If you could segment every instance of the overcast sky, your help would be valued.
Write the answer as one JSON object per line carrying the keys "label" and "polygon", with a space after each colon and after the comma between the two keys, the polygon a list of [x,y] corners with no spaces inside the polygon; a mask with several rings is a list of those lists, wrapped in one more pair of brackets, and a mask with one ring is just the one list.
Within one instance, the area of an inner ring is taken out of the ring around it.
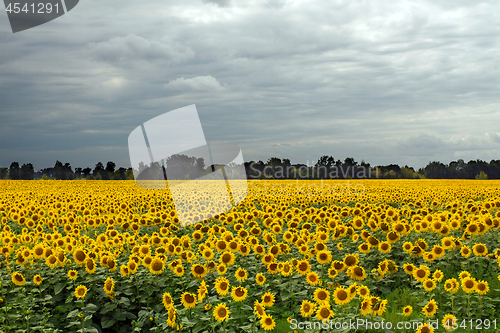
{"label": "overcast sky", "polygon": [[500,159],[500,1],[454,0],[411,1],[220,0],[180,1],[82,0],[75,8],[64,16],[43,25],[13,34],[5,11],[0,10],[0,166],[9,166],[12,161],[34,164],[36,170],[52,166],[58,159],[75,167],[93,166],[98,162],[114,161],[119,166],[129,167],[128,136],[137,126],[163,113],[192,104],[196,105],[207,141],[231,141],[241,147],[245,161],[266,160],[273,156],[290,159],[292,163],[313,163],[322,155],[332,155],[336,160],[351,157],[377,165],[396,164],[422,167],[434,159],[446,163],[459,159]]}

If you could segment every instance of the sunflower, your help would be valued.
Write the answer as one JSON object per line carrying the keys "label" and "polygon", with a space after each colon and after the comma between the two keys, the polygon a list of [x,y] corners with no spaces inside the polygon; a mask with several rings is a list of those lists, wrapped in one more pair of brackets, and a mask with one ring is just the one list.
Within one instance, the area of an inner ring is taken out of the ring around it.
{"label": "sunflower", "polygon": [[485,256],[488,254],[488,250],[485,244],[482,244],[478,243],[473,246],[473,252],[475,256]]}
{"label": "sunflower", "polygon": [[361,243],[358,247],[359,251],[364,254],[366,254],[370,252],[370,248],[371,249],[369,244],[367,243]]}
{"label": "sunflower", "polygon": [[310,265],[308,261],[307,260],[303,260],[298,262],[296,268],[298,273],[302,275],[306,275],[310,270]]}
{"label": "sunflower", "polygon": [[219,264],[216,269],[216,270],[219,276],[220,275],[224,275],[227,271],[227,266],[223,264]]}
{"label": "sunflower", "polygon": [[359,258],[357,254],[352,255],[352,254],[350,255],[346,255],[343,260],[344,264],[349,267],[354,266],[356,266],[359,262]]}
{"label": "sunflower", "polygon": [[351,300],[350,296],[349,298],[349,293],[344,288],[340,287],[338,287],[334,292],[333,296],[334,300],[337,305],[344,305],[350,302]]}
{"label": "sunflower", "polygon": [[427,279],[422,282],[422,285],[425,290],[430,292],[436,288],[436,282],[432,279]]}
{"label": "sunflower", "polygon": [[78,272],[75,270],[72,270],[68,271],[67,275],[70,280],[75,280],[78,276]]}
{"label": "sunflower", "polygon": [[146,256],[151,255],[151,250],[149,246],[150,245],[141,245],[139,249],[139,254],[141,257],[145,257]]}
{"label": "sunflower", "polygon": [[213,250],[210,248],[205,248],[202,252],[202,257],[206,260],[212,260],[214,257],[215,256]]}
{"label": "sunflower", "polygon": [[443,317],[442,322],[443,327],[447,330],[453,330],[458,327],[456,325],[457,320],[456,316],[455,316],[451,314],[448,314]]}
{"label": "sunflower", "polygon": [[130,275],[130,271],[127,265],[121,265],[120,268],[120,272],[123,277],[125,277]]}
{"label": "sunflower", "polygon": [[220,263],[225,265],[228,267],[233,265],[235,261],[235,254],[229,251],[225,251],[219,258],[219,261]]}
{"label": "sunflower", "polygon": [[300,311],[301,316],[305,318],[305,317],[309,317],[314,313],[316,309],[316,305],[313,303],[307,300],[303,300],[301,304]]}
{"label": "sunflower", "polygon": [[191,267],[191,274],[195,277],[200,279],[204,278],[204,277],[208,272],[207,268],[204,265],[200,264],[196,264]]}
{"label": "sunflower", "polygon": [[309,285],[314,286],[318,285],[320,282],[319,276],[316,272],[310,271],[312,272],[307,273],[306,280]]}
{"label": "sunflower", "polygon": [[467,271],[463,271],[459,273],[459,279],[462,280],[466,278],[467,277],[471,277],[470,273]]}
{"label": "sunflower", "polygon": [[327,320],[332,317],[334,316],[334,314],[332,310],[330,308],[330,304],[328,303],[320,305],[319,306],[316,312],[316,317],[318,320],[319,321]]}
{"label": "sunflower", "polygon": [[208,293],[208,289],[204,280],[200,283],[200,285],[197,290],[198,298],[198,302],[200,302],[201,303],[205,297],[206,297]]}
{"label": "sunflower", "polygon": [[[142,265],[148,269],[153,261],[153,257],[149,255],[147,255],[143,258],[142,263]],[[106,266],[108,265],[109,257],[108,260],[106,262]]]}
{"label": "sunflower", "polygon": [[95,273],[96,269],[96,266],[93,259],[89,258],[88,258],[85,263],[85,269],[87,272],[87,273],[91,274]]}
{"label": "sunflower", "polygon": [[84,298],[86,296],[87,292],[87,288],[85,286],[81,285],[77,286],[74,293],[75,297],[80,298]]}
{"label": "sunflower", "polygon": [[331,252],[329,251],[324,250],[322,251],[318,251],[316,255],[316,260],[321,264],[327,264],[331,262],[332,258]]}
{"label": "sunflower", "polygon": [[35,285],[39,285],[41,284],[43,280],[41,276],[37,274],[37,276],[36,274],[33,278],[33,281]]}
{"label": "sunflower", "polygon": [[164,262],[159,258],[154,258],[151,262],[148,268],[151,274],[157,275],[161,274],[164,268]]}
{"label": "sunflower", "polygon": [[176,325],[176,315],[177,311],[173,305],[168,308],[167,326],[168,325],[172,328],[174,328]]}
{"label": "sunflower", "polygon": [[258,273],[255,278],[256,283],[261,286],[265,283],[266,279],[264,275],[262,273]]}
{"label": "sunflower", "polygon": [[263,295],[262,296],[262,300],[261,304],[265,307],[268,308],[273,306],[275,301],[275,297],[273,293],[269,292],[267,292]]}
{"label": "sunflower", "polygon": [[479,281],[478,281],[475,287],[475,291],[480,295],[484,295],[489,292],[489,285],[487,281],[481,281],[483,280]]}
{"label": "sunflower", "polygon": [[240,302],[244,301],[247,297],[248,293],[247,289],[241,286],[235,287],[233,285],[231,292],[231,296],[235,302]]}
{"label": "sunflower", "polygon": [[477,282],[476,282],[475,278],[469,277],[465,277],[462,281],[462,287],[463,291],[467,293],[471,293],[475,291],[476,286]]}
{"label": "sunflower", "polygon": [[402,311],[404,316],[408,317],[409,316],[410,316],[413,311],[413,309],[411,305],[406,305],[408,306],[404,307]]}
{"label": "sunflower", "polygon": [[37,259],[42,258],[43,255],[45,250],[42,244],[37,244],[33,249],[32,253],[35,258]]}
{"label": "sunflower", "polygon": [[453,294],[459,291],[460,285],[456,279],[454,278],[453,278],[445,281],[444,285],[444,289],[448,292],[452,293]]}
{"label": "sunflower", "polygon": [[55,268],[56,267],[58,263],[58,259],[53,254],[46,258],[46,265],[51,268]]}
{"label": "sunflower", "polygon": [[87,258],[86,254],[84,250],[80,248],[79,248],[74,251],[73,256],[76,263],[80,265],[85,263],[86,258]]}
{"label": "sunflower", "polygon": [[330,292],[327,290],[323,288],[319,288],[315,290],[314,295],[314,299],[318,304],[322,304],[329,303],[330,301]]}
{"label": "sunflower", "polygon": [[293,272],[293,266],[287,261],[283,263],[282,262],[282,267],[280,270],[281,275],[285,277],[286,277],[290,276]]}
{"label": "sunflower", "polygon": [[412,250],[413,246],[411,242],[405,242],[402,247],[404,248],[402,249],[406,252],[410,252]]}
{"label": "sunflower", "polygon": [[265,309],[263,305],[259,302],[256,300],[254,303],[254,313],[259,319],[262,318],[263,315],[265,315]]}
{"label": "sunflower", "polygon": [[432,278],[436,281],[439,282],[443,279],[444,275],[442,271],[438,269],[439,270],[437,270],[432,274]]}
{"label": "sunflower", "polygon": [[357,293],[359,297],[364,298],[369,296],[370,295],[370,291],[368,287],[363,285],[362,285],[357,288]]}
{"label": "sunflower", "polygon": [[176,266],[175,266],[173,270],[176,276],[178,277],[182,277],[184,274],[184,269],[182,265],[178,265]]}
{"label": "sunflower", "polygon": [[228,294],[230,285],[229,281],[225,278],[224,277],[220,277],[216,279],[214,283],[216,290],[216,291],[220,296],[224,296]]}
{"label": "sunflower", "polygon": [[330,267],[328,270],[328,277],[331,279],[333,279],[338,276],[339,272],[333,267]]}
{"label": "sunflower", "polygon": [[376,307],[372,309],[373,314],[376,316],[380,316],[385,312],[387,305],[388,301],[385,299],[378,303],[377,303]]}
{"label": "sunflower", "polygon": [[138,267],[137,262],[133,260],[129,260],[127,264],[127,266],[131,274],[135,274],[137,271]]}
{"label": "sunflower", "polygon": [[12,275],[11,279],[14,284],[18,286],[20,286],[24,285],[26,281],[25,280],[24,276],[20,273],[18,272],[14,272]]}
{"label": "sunflower", "polygon": [[372,308],[372,303],[369,297],[366,297],[365,299],[364,297],[360,305],[360,311],[363,316],[365,316],[369,314],[371,312]]}
{"label": "sunflower", "polygon": [[247,272],[243,267],[242,269],[241,267],[237,269],[235,273],[235,278],[239,281],[241,282],[247,280],[248,276]]}
{"label": "sunflower", "polygon": [[416,333],[432,333],[434,332],[434,328],[428,323],[424,324],[423,324],[417,329]]}
{"label": "sunflower", "polygon": [[420,266],[419,268],[414,270],[413,272],[413,276],[417,281],[422,282],[426,280],[430,275],[430,272],[427,266]]}
{"label": "sunflower", "polygon": [[367,276],[365,271],[363,267],[359,266],[355,265],[357,266],[350,267],[347,272],[347,273],[351,279],[359,281],[361,281],[365,280]]}
{"label": "sunflower", "polygon": [[171,294],[167,292],[165,292],[162,296],[162,302],[166,310],[167,309],[168,311],[169,307],[173,306],[173,300]]}
{"label": "sunflower", "polygon": [[191,293],[185,292],[181,295],[181,301],[182,305],[186,308],[193,308],[195,307],[197,302],[196,297],[197,296]]}
{"label": "sunflower", "polygon": [[213,311],[213,315],[216,320],[221,322],[228,319],[229,317],[230,312],[228,308],[225,303],[218,303],[220,304],[216,305]]}
{"label": "sunflower", "polygon": [[113,295],[114,288],[115,284],[114,280],[110,277],[108,277],[104,283],[104,285],[103,289],[106,293],[108,296]]}
{"label": "sunflower", "polygon": [[274,329],[276,325],[276,323],[274,320],[271,315],[269,315],[265,314],[260,320],[261,325],[262,327],[265,331],[269,331]]}
{"label": "sunflower", "polygon": [[391,250],[391,244],[388,242],[381,242],[378,247],[379,252],[386,254],[390,252]]}
{"label": "sunflower", "polygon": [[438,308],[438,306],[434,299],[431,299],[422,309],[423,314],[427,317],[433,317],[436,312]]}

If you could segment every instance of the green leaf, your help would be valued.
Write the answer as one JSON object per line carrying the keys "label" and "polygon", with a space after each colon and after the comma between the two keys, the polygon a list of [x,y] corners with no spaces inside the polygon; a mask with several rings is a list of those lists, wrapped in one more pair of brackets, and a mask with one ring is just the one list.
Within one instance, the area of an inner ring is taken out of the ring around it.
{"label": "green leaf", "polygon": [[126,320],[126,316],[125,316],[124,312],[118,311],[120,310],[115,310],[112,315],[113,317],[114,318],[119,321],[123,321]]}
{"label": "green leaf", "polygon": [[125,297],[121,297],[119,301],[117,302],[120,304],[122,304],[126,306],[126,307],[130,306],[130,301],[129,299]]}
{"label": "green leaf", "polygon": [[116,323],[116,320],[112,318],[104,317],[101,320],[101,328],[103,329],[108,328],[112,326]]}
{"label": "green leaf", "polygon": [[134,314],[130,312],[125,312],[125,316],[129,319],[133,320],[137,318],[138,317]]}
{"label": "green leaf", "polygon": [[379,286],[379,288],[378,289],[383,293],[387,294],[391,293],[391,289],[383,286]]}
{"label": "green leaf", "polygon": [[54,290],[55,295],[57,295],[63,290],[66,285],[66,283],[62,283],[64,282],[60,283],[59,283],[55,285]]}
{"label": "green leaf", "polygon": [[92,312],[92,313],[96,312],[98,308],[95,304],[91,303],[88,303],[84,308],[85,311]]}
{"label": "green leaf", "polygon": [[75,309],[70,312],[68,314],[66,318],[70,318],[78,316],[80,310],[79,309]]}
{"label": "green leaf", "polygon": [[109,312],[114,310],[117,306],[117,304],[115,303],[106,303],[100,312],[101,314],[105,314]]}

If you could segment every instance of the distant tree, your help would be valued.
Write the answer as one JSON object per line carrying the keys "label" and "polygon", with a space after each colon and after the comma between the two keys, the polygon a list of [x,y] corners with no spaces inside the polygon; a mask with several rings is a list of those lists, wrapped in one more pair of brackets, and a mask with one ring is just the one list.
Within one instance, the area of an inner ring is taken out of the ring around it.
{"label": "distant tree", "polygon": [[489,172],[489,164],[484,161],[478,159],[476,160],[470,160],[467,164],[465,168],[466,178],[469,179],[475,179],[476,175],[480,174],[481,171],[485,171],[483,172],[487,173]]}
{"label": "distant tree", "polygon": [[82,169],[81,173],[84,178],[87,178],[90,174],[92,171],[92,169],[88,167],[87,167],[83,169]]}
{"label": "distant tree", "polygon": [[321,179],[325,179],[329,178],[331,168],[334,167],[335,163],[335,159],[331,156],[330,156],[325,155],[320,157],[314,166],[315,173],[314,176]]}
{"label": "distant tree", "polygon": [[109,173],[107,174],[113,174],[115,172],[116,164],[114,162],[110,161],[108,161],[106,166],[105,171]]}
{"label": "distant tree", "polygon": [[[203,158],[197,158],[193,156],[189,156],[182,154],[175,154],[168,157],[166,161],[166,170],[165,170],[167,179],[173,180],[174,179],[178,180],[189,179],[196,179],[205,174],[205,163]],[[152,164],[149,168],[153,167],[157,170],[153,173],[156,174],[162,170],[161,166]]]}
{"label": "distant tree", "polygon": [[126,175],[127,169],[122,167],[119,168],[119,169],[114,172],[112,179],[119,180],[124,180],[126,179]]}
{"label": "distant tree", "polygon": [[8,168],[0,168],[0,179],[6,179],[8,175]]}
{"label": "distant tree", "polygon": [[125,173],[125,179],[128,180],[134,180],[133,168],[132,170],[132,168],[128,168],[126,172]]}
{"label": "distant tree", "polygon": [[57,160],[54,166],[53,171],[53,177],[56,179],[63,180],[74,179],[75,175],[74,174],[71,166],[70,163],[66,163],[63,165],[61,161]]}
{"label": "distant tree", "polygon": [[476,180],[486,180],[488,179],[488,175],[482,171],[479,171],[481,172],[477,175],[475,177]]}
{"label": "distant tree", "polygon": [[63,166],[62,161],[61,163],[58,159],[55,164],[53,170],[54,168],[54,178],[57,179],[64,179],[64,175]]}
{"label": "distant tree", "polygon": [[491,160],[489,164],[489,169],[488,174],[490,179],[500,179],[500,160]]}
{"label": "distant tree", "polygon": [[421,175],[419,173],[415,172],[414,168],[410,167],[409,167],[406,165],[405,167],[401,168],[401,174],[402,178],[407,179],[417,179],[421,178]]}
{"label": "distant tree", "polygon": [[[139,166],[139,170],[138,174],[136,178],[138,180],[158,180],[165,179],[165,174],[163,166],[158,162],[151,162],[149,166],[146,165],[140,161]],[[169,174],[170,179],[188,179],[188,170],[176,169],[177,173],[172,170],[172,174]],[[178,177],[185,177],[183,178],[173,178],[174,175]]]}
{"label": "distant tree", "polygon": [[32,180],[34,177],[34,168],[32,164],[30,163],[26,164],[23,164],[20,170],[19,177],[20,179],[25,180]]}
{"label": "distant tree", "polygon": [[353,159],[355,158],[347,157],[349,158],[345,158],[344,162],[344,166],[356,166],[358,163]]}
{"label": "distant tree", "polygon": [[442,163],[437,161],[433,161],[428,164],[424,169],[425,177],[431,179],[444,179],[448,178],[447,169],[447,167]]}
{"label": "distant tree", "polygon": [[16,180],[20,178],[19,172],[20,174],[20,170],[19,163],[17,162],[12,162],[9,168],[9,178],[15,180]]}
{"label": "distant tree", "polygon": [[457,161],[453,161],[449,163],[448,168],[448,177],[451,178],[465,178],[466,176],[466,168],[467,166],[462,158]]}
{"label": "distant tree", "polygon": [[80,167],[76,167],[74,173],[76,178],[81,178],[82,176],[82,168]]}
{"label": "distant tree", "polygon": [[102,162],[98,162],[95,166],[95,167],[92,174],[93,175],[95,179],[99,179],[99,180],[103,179],[104,180],[108,180],[110,179],[109,175],[106,171]]}
{"label": "distant tree", "polygon": [[103,163],[102,162],[98,162],[95,166],[95,167],[92,173],[94,174],[92,175],[96,175],[100,173],[105,170],[104,167]]}

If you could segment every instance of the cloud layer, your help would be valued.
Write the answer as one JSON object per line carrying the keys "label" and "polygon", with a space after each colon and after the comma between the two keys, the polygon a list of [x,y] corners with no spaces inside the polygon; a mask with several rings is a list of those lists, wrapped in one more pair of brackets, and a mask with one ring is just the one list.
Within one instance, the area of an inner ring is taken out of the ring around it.
{"label": "cloud layer", "polygon": [[160,114],[195,103],[208,141],[232,141],[242,147],[245,160],[265,160],[271,156],[288,157],[294,163],[313,163],[324,153],[339,159],[349,156],[375,164],[395,163],[420,167],[432,160],[447,162],[458,159],[500,159],[500,99],[499,20],[500,4],[496,1],[340,1],[258,0],[150,1],[146,3],[123,0],[97,1],[89,0],[81,3],[67,15],[39,27],[15,34],[11,33],[5,12],[0,23],[0,166],[8,166],[13,161],[32,162],[37,169],[53,165],[56,159],[70,162],[74,166],[91,166],[100,161],[114,160],[118,165],[128,166],[127,136],[136,126]]}

